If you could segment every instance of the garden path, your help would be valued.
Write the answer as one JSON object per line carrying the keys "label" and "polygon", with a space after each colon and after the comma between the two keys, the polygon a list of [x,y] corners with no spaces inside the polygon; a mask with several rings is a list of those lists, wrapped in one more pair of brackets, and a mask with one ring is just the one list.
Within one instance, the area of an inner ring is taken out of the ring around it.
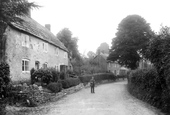
{"label": "garden path", "polygon": [[122,81],[124,82],[119,82],[106,84],[100,85],[95,88],[95,94],[91,94],[89,88],[82,89],[81,91],[68,95],[60,100],[56,102],[50,103],[48,106],[48,111],[42,110],[45,111],[40,114],[43,115],[160,115],[156,109],[141,101],[135,98],[128,93],[126,89],[127,83],[126,81]]}

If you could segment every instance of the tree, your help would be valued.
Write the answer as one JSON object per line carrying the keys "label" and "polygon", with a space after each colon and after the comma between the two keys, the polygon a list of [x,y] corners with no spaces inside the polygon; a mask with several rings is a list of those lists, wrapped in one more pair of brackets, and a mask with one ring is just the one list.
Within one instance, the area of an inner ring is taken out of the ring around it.
{"label": "tree", "polygon": [[83,63],[83,62],[80,54],[78,50],[78,44],[77,46],[78,38],[74,37],[72,37],[72,32],[67,28],[65,28],[63,29],[57,34],[57,38],[63,43],[68,50],[69,56],[71,56],[72,59],[71,62],[73,66],[74,70],[75,73],[80,74],[81,72],[80,66],[81,67]]}
{"label": "tree", "polygon": [[101,43],[99,47],[97,49],[96,54],[104,53],[105,54],[109,54],[109,45],[105,42],[103,43]]}
{"label": "tree", "polygon": [[94,58],[95,54],[96,55],[93,51],[89,51],[87,54],[88,58]]}
{"label": "tree", "polygon": [[161,95],[162,100],[161,105],[162,109],[164,107],[165,111],[167,109],[169,112],[170,102],[170,92],[169,94],[170,86],[170,72],[169,74],[170,68],[170,28],[168,27],[162,27],[159,33],[154,36],[150,41],[146,51],[145,56],[148,60],[150,60],[152,64],[153,64],[157,71],[159,76],[160,81],[161,82],[157,83],[157,86],[156,91],[157,89],[160,93],[158,94]]}
{"label": "tree", "polygon": [[18,23],[22,22],[22,18],[21,20],[20,16],[28,16],[29,14],[30,9],[32,8],[36,8],[40,7],[32,2],[30,3],[26,0],[0,0],[0,38],[2,38],[3,34],[4,33],[7,26],[9,24],[13,22]]}
{"label": "tree", "polygon": [[145,19],[138,15],[129,15],[121,21],[118,27],[118,30],[116,34],[116,37],[112,39],[112,46],[110,52],[110,56],[109,54],[108,60],[117,61],[120,65],[125,66],[128,68],[135,69],[138,67],[138,63],[141,58],[143,58],[143,55],[146,50],[147,43],[148,43],[153,34],[153,33],[149,25],[146,21]]}
{"label": "tree", "polygon": [[72,32],[67,28],[65,28],[63,29],[57,34],[57,38],[63,43],[68,50],[69,51],[69,55],[71,55],[73,59],[80,60],[81,60],[81,58],[80,54],[78,50],[78,44],[77,46],[78,38],[74,37],[72,37]]}

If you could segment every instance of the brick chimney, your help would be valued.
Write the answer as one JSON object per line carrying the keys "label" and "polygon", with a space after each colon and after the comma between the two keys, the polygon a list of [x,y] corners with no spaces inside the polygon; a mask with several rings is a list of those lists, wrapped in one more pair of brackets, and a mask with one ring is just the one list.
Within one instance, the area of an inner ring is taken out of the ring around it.
{"label": "brick chimney", "polygon": [[51,25],[49,24],[45,24],[45,26],[50,32],[51,30]]}

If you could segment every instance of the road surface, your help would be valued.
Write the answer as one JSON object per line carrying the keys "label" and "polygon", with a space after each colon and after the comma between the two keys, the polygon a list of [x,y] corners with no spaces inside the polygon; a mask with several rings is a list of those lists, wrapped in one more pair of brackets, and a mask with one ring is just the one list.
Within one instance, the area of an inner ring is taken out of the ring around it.
{"label": "road surface", "polygon": [[135,98],[128,93],[126,89],[126,81],[122,82],[119,82],[106,84],[100,85],[95,88],[95,94],[91,94],[90,92],[90,88],[86,88],[76,93],[68,95],[62,99],[56,102],[50,103],[48,106],[48,111],[40,113],[38,114],[43,115],[160,115],[156,109],[141,101]]}

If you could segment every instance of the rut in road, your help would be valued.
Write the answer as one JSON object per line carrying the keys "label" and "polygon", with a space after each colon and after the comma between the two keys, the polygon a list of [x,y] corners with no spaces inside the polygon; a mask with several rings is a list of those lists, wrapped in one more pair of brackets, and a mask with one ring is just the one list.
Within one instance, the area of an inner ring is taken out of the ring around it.
{"label": "rut in road", "polygon": [[96,87],[95,88],[95,94],[91,94],[89,88],[84,89],[76,93],[72,94],[69,95],[62,99],[57,102],[54,102],[49,105],[48,106],[49,110],[45,112],[45,110],[40,114],[43,115],[159,115],[157,110],[156,109],[141,101],[133,97],[127,92],[126,87],[127,82],[115,82],[117,83],[112,83],[100,85]]}

